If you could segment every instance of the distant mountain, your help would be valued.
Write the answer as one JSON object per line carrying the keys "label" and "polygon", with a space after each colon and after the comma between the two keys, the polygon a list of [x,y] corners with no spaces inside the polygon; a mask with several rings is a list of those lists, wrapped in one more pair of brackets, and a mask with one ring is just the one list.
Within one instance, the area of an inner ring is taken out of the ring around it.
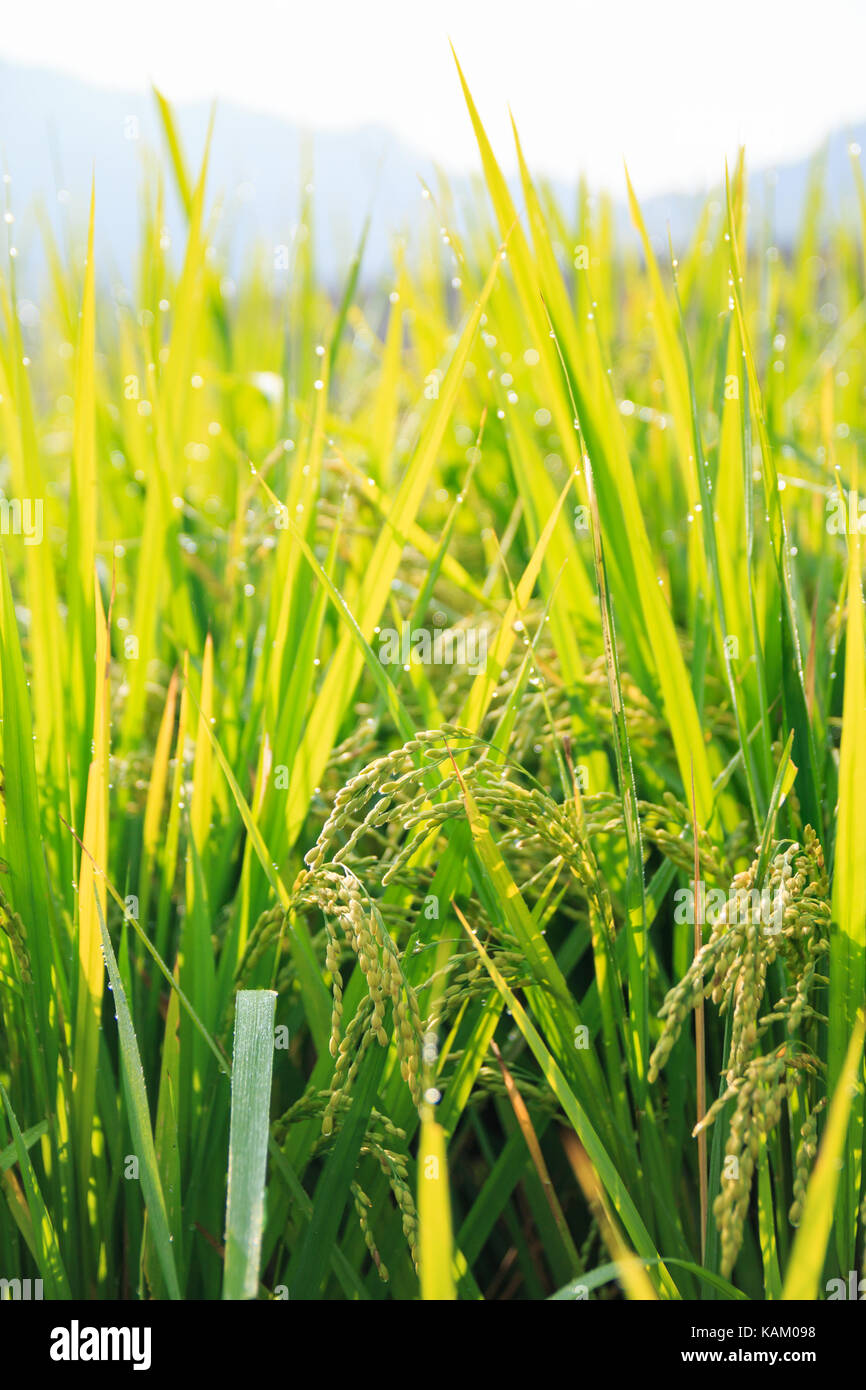
{"label": "distant mountain", "polygon": [[[218,107],[209,178],[210,197],[222,195],[223,215],[236,254],[253,240],[270,249],[288,244],[299,209],[306,148],[311,156],[315,190],[315,249],[323,272],[333,280],[344,273],[369,213],[371,222],[365,259],[367,274],[378,274],[389,265],[393,237],[417,225],[422,179],[437,186],[432,161],[406,148],[390,131],[368,126],[340,132],[315,131],[308,136],[280,118],[224,105]],[[39,273],[31,246],[32,209],[40,199],[58,226],[65,220],[79,230],[85,221],[91,174],[95,174],[97,197],[97,253],[99,266],[112,265],[127,282],[138,237],[142,176],[154,151],[164,149],[154,103],[149,94],[109,92],[61,74],[0,62],[0,157],[9,175],[24,277]],[[788,245],[795,235],[809,176],[808,160],[777,168],[769,179],[763,170],[752,173],[751,197],[770,211],[777,242]],[[701,197],[676,194],[645,199],[644,211],[653,239],[666,240],[668,223],[676,244],[692,233]],[[826,145],[826,187],[833,206],[855,205],[846,145],[852,139],[866,145],[866,128],[832,135]],[[199,104],[177,108],[176,116],[191,165],[201,158],[210,109]],[[171,235],[181,234],[183,220],[171,185],[165,220]],[[458,207],[470,181],[461,175],[452,181]],[[624,228],[630,223],[623,203],[616,210]],[[575,190],[559,186],[557,191],[571,201]]]}
{"label": "distant mountain", "polygon": [[[308,136],[283,120],[222,104],[217,111],[208,183],[211,198],[222,196],[225,221],[240,243],[252,238],[277,247],[288,242],[298,209],[308,150],[314,172],[316,248],[328,273],[348,264],[367,214],[371,213],[370,263],[384,264],[391,234],[409,223],[420,199],[419,173],[431,178],[431,164],[407,151],[388,131],[365,127],[343,133],[315,132]],[[75,226],[85,220],[92,172],[96,177],[97,241],[125,277],[138,236],[143,175],[154,151],[165,152],[154,100],[148,93],[124,94],[97,88],[64,75],[0,62],[0,158],[12,179],[11,190],[16,214],[25,213],[37,198],[56,211],[59,192]],[[198,172],[211,110],[205,104],[177,108],[176,117],[192,172]],[[183,225],[170,176],[166,223],[170,232],[179,233]]]}

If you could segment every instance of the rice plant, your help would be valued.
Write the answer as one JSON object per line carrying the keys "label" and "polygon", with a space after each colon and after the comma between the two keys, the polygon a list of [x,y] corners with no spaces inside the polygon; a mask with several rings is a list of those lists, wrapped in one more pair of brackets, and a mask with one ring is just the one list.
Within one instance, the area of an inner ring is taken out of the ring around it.
{"label": "rice plant", "polygon": [[[634,235],[616,237],[610,201],[587,194],[563,208],[519,158],[519,189],[505,178],[464,82],[484,180],[459,208],[446,182],[423,191],[414,241],[384,278],[366,275],[362,246],[338,287],[316,273],[311,198],[305,198],[286,273],[265,246],[228,276],[231,247],[202,160],[196,173],[160,97],[169,160],[146,182],[135,285],[115,288],[93,254],[93,221],[108,190],[95,187],[89,228],[68,225],[62,247],[48,227],[38,323],[18,312],[16,245],[0,276],[0,481],[2,485],[0,935],[0,1273],[43,1279],[46,1297],[90,1299],[818,1299],[864,1264],[863,1065],[866,922],[866,686],[858,452],[863,442],[866,190],[857,156],[851,161],[861,225],[827,217],[816,183],[796,245],[777,247],[749,219],[743,157],[675,255],[654,249],[629,185]],[[169,179],[186,207],[186,246],[170,248],[160,230]]]}

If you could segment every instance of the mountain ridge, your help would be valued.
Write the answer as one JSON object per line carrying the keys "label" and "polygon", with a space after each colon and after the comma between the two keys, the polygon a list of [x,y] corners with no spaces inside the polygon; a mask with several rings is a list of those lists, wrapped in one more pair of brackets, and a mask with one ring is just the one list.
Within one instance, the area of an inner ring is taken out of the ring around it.
{"label": "mountain ridge", "polygon": [[[435,164],[386,128],[368,125],[345,130],[305,132],[283,118],[225,103],[218,104],[209,172],[210,193],[222,199],[223,214],[234,235],[235,254],[253,241],[276,248],[290,240],[304,181],[305,149],[309,147],[313,171],[315,250],[325,277],[340,277],[355,251],[365,219],[371,220],[364,261],[367,275],[384,274],[391,262],[393,238],[417,225],[422,180],[436,186]],[[152,151],[165,148],[152,96],[96,87],[75,77],[0,59],[0,150],[11,181],[8,191],[18,220],[29,217],[37,200],[54,209],[53,222],[62,223],[57,197],[71,212],[73,225],[83,224],[92,173],[97,189],[97,244],[100,260],[116,266],[122,278],[130,273],[138,236],[142,179]],[[760,217],[770,210],[774,239],[781,245],[793,244],[814,159],[808,158],[750,174],[750,201]],[[663,246],[669,229],[675,244],[681,245],[695,229],[697,211],[710,190],[649,195],[641,203],[651,238]],[[847,132],[833,131],[824,144],[828,199],[840,211],[855,207],[855,193],[847,156],[849,139],[866,145],[865,123]],[[185,150],[192,165],[202,156],[210,113],[209,104],[198,102],[173,108]],[[172,190],[168,197],[166,223],[173,239],[182,233],[183,215]],[[471,174],[448,174],[457,207],[471,188]],[[631,225],[624,196],[613,195],[618,228],[627,232]],[[575,197],[575,184],[550,179],[551,188],[566,201]]]}

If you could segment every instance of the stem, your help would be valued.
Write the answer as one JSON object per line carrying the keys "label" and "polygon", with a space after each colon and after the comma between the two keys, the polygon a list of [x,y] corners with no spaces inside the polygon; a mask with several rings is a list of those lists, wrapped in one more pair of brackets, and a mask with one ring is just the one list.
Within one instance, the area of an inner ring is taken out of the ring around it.
{"label": "stem", "polygon": [[[695,1011],[697,1123],[701,1121],[706,1112],[706,1051],[704,1005],[702,995]],[[703,901],[700,891],[700,861],[698,839],[698,829],[695,799],[694,772],[692,767],[692,792],[694,863],[693,900],[694,904],[694,951],[696,957],[702,947]],[[705,1264],[708,1208],[707,1151],[707,1137],[705,1129],[698,1133],[698,1166],[699,1170],[701,1262]]]}

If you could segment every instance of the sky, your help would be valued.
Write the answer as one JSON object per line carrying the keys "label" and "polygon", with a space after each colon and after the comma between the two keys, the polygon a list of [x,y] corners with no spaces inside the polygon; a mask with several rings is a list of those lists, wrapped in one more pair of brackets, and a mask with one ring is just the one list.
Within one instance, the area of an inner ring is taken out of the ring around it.
{"label": "sky", "polygon": [[624,158],[640,193],[711,186],[743,140],[753,167],[795,159],[811,152],[828,131],[866,119],[866,2],[854,0],[726,0],[723,5],[700,0],[411,0],[149,0],[137,6],[118,0],[47,0],[31,5],[6,2],[0,28],[0,58],[67,72],[104,87],[138,91],[155,81],[175,102],[212,98],[280,115],[307,128],[346,128],[370,122],[392,129],[409,146],[455,171],[477,168],[478,158],[449,47],[452,40],[485,123],[504,164],[511,164],[508,108],[512,109],[531,168],[568,180],[583,172],[597,185],[621,186]]}

